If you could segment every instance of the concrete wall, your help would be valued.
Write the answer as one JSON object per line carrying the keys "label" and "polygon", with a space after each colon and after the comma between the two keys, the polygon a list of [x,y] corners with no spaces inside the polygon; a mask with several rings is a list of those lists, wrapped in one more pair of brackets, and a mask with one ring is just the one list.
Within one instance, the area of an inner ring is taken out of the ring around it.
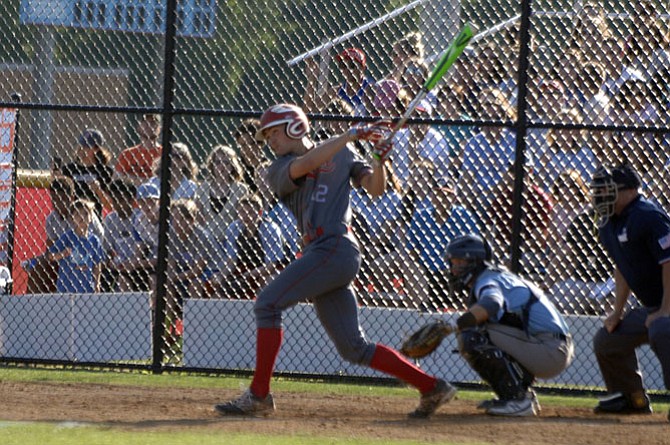
{"label": "concrete wall", "polygon": [[[192,300],[185,301],[184,316],[184,365],[194,367],[240,369],[253,369],[255,358],[255,326],[252,301]],[[278,358],[277,371],[354,376],[384,376],[368,368],[343,362],[318,321],[311,305],[302,304],[286,311],[284,320],[285,340]],[[603,323],[599,317],[571,316],[567,318],[574,338],[576,353],[575,361],[564,373],[548,382],[572,386],[605,386],[591,348],[593,335]],[[425,314],[410,310],[361,307],[360,312],[361,323],[368,339],[398,347],[404,337],[431,319]],[[428,372],[456,382],[480,381],[479,377],[471,370],[459,354],[453,352],[456,347],[454,336],[449,336],[435,353],[420,361],[420,366]],[[664,389],[663,380],[658,360],[648,347],[642,347],[638,353],[648,389]],[[444,316],[453,320],[457,315],[452,314]]]}
{"label": "concrete wall", "polygon": [[148,294],[134,293],[130,294],[54,294],[7,296],[0,296],[0,358],[29,358],[89,362],[100,362],[130,360],[150,360],[152,351],[151,332],[151,314]]}

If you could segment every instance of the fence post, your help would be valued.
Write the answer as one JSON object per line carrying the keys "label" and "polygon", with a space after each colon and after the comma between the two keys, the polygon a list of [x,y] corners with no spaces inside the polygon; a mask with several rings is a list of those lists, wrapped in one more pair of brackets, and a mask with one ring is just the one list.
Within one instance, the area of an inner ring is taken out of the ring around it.
{"label": "fence post", "polygon": [[172,133],[172,122],[174,114],[174,103],[175,44],[177,11],[177,0],[167,0],[166,21],[164,75],[162,113],[163,117],[161,166],[160,175],[161,180],[160,187],[159,233],[157,262],[156,269],[156,288],[155,311],[153,333],[152,372],[159,375],[163,369],[164,348],[165,344],[164,340],[166,312],[167,280],[166,274],[168,249],[169,211],[171,198],[170,171],[171,164],[170,160]]}
{"label": "fence post", "polygon": [[522,0],[521,5],[520,40],[518,78],[517,118],[515,123],[516,139],[514,174],[514,183],[512,217],[511,260],[510,269],[516,273],[520,270],[521,251],[521,239],[523,208],[523,195],[525,171],[524,170],[526,150],[527,119],[526,115],[527,107],[527,91],[530,45],[530,20],[532,12],[531,0]]}

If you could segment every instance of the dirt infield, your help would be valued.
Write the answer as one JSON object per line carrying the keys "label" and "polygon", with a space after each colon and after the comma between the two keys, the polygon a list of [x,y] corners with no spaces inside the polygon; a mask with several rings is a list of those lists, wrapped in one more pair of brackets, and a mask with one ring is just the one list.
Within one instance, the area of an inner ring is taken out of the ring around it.
{"label": "dirt infield", "polygon": [[193,429],[210,432],[249,432],[287,435],[341,437],[362,437],[384,439],[408,439],[428,442],[455,441],[503,444],[562,445],[590,444],[595,445],[649,445],[670,443],[670,427],[665,412],[646,416],[593,416],[589,409],[570,409],[544,406],[539,418],[510,419],[494,418],[483,415],[475,409],[474,402],[456,399],[427,421],[407,420],[404,415],[413,409],[417,400],[398,396],[376,397],[332,395],[325,396],[309,393],[275,393],[278,412],[270,418],[222,418],[211,411],[212,404],[239,394],[230,390],[174,389],[85,384],[68,384],[5,382],[0,384],[4,420],[22,421],[75,422],[89,423],[107,427],[134,430],[158,430],[165,431]]}

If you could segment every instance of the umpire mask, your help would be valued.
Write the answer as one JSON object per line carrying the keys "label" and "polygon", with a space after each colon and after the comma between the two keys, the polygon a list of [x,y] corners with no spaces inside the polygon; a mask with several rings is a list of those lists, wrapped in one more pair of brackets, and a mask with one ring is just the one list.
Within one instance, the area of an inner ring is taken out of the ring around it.
{"label": "umpire mask", "polygon": [[620,190],[633,189],[637,189],[642,185],[638,175],[629,164],[623,164],[612,169],[602,165],[594,172],[590,186],[592,204],[598,218],[597,225],[601,228],[605,226],[614,213],[615,208],[615,204],[618,198]]}

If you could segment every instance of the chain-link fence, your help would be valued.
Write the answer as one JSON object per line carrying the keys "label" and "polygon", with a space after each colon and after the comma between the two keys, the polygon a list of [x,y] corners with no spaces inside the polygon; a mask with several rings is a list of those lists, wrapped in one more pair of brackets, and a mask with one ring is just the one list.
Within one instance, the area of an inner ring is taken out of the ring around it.
{"label": "chain-link fence", "polygon": [[[0,358],[7,360],[103,363],[133,366],[233,369],[253,369],[254,339],[253,300],[258,291],[300,252],[301,240],[294,217],[262,180],[274,153],[255,139],[260,114],[272,103],[299,103],[312,119],[312,139],[322,141],[359,121],[398,117],[419,90],[438,57],[465,21],[476,25],[478,34],[435,91],[430,92],[395,139],[385,195],[374,200],[361,189],[351,191],[352,229],[360,244],[364,261],[355,283],[367,336],[394,344],[432,313],[452,314],[465,308],[464,298],[451,292],[444,253],[448,241],[461,233],[480,233],[491,242],[496,260],[538,283],[568,318],[578,345],[578,359],[559,382],[568,386],[603,385],[591,349],[592,334],[613,303],[612,263],[599,243],[587,186],[597,165],[630,161],[643,176],[643,193],[668,208],[668,20],[665,1],[613,2],[472,0],[239,2],[208,0],[9,0],[0,7],[0,96],[3,113],[3,226],[13,283],[0,308]],[[365,371],[341,362],[307,305],[287,312],[289,331],[277,369],[300,373],[365,375]],[[423,365],[443,370],[449,363],[455,381],[473,379],[466,365],[445,351]],[[641,355],[651,387],[662,388],[662,376],[651,351]],[[368,158],[368,147],[356,146],[362,158]]]}

